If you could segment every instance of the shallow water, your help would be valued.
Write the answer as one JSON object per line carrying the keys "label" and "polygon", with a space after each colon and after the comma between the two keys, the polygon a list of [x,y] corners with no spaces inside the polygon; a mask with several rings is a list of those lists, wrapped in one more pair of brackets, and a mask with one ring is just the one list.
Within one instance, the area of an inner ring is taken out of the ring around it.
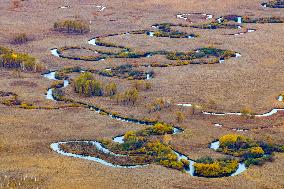
{"label": "shallow water", "polygon": [[242,17],[237,17],[237,23],[240,23],[241,25],[242,21]]}
{"label": "shallow water", "polygon": [[97,5],[99,6],[95,6],[99,9],[100,12],[104,10],[105,8],[106,10],[106,7],[101,5]]}
{"label": "shallow water", "polygon": [[96,46],[96,38],[94,38],[90,40],[89,39],[88,44]]}
{"label": "shallow water", "polygon": [[150,32],[152,31],[148,32],[147,31],[147,35],[151,37],[155,36],[154,35],[154,32]]}
{"label": "shallow water", "polygon": [[245,132],[249,130],[247,129],[245,129],[235,128],[231,130],[239,132]]}
{"label": "shallow water", "polygon": [[218,23],[222,23],[223,17],[221,17],[217,19]]}
{"label": "shallow water", "polygon": [[70,8],[70,6],[62,6],[58,8],[65,9]]}
{"label": "shallow water", "polygon": [[215,123],[214,126],[217,127],[222,127],[224,125],[217,123]]}
{"label": "shallow water", "polygon": [[44,77],[51,80],[57,80],[55,77],[55,73],[57,72],[54,71],[52,71],[46,74],[43,74],[43,78]]}
{"label": "shallow water", "polygon": [[192,107],[192,104],[175,104],[178,106],[188,107]]}
{"label": "shallow water", "polygon": [[257,31],[254,29],[248,29],[247,32],[249,33]]}
{"label": "shallow water", "polygon": [[[43,73],[43,77],[44,77],[51,80],[59,80],[55,78],[55,73],[56,73],[55,71],[51,71],[51,72],[44,74]],[[53,89],[51,88],[49,88],[46,94],[46,99],[51,100],[55,100],[53,96]],[[63,88],[67,87],[69,85],[69,81],[65,79],[63,82]]]}
{"label": "shallow water", "polygon": [[238,169],[236,170],[237,171],[232,174],[231,175],[231,176],[235,176],[238,175],[246,170],[247,170],[247,169],[244,163],[239,163]]}
{"label": "shallow water", "polygon": [[181,14],[177,14],[176,16],[177,18],[187,20],[188,19],[187,16],[194,15],[202,15],[207,17],[204,19],[212,19],[213,17],[213,15],[209,14],[202,13],[204,14],[198,13],[199,14],[195,13],[191,13],[193,14],[188,13],[185,13]]}
{"label": "shallow water", "polygon": [[210,145],[210,148],[216,150],[219,148],[220,144],[220,142],[218,141],[214,141],[216,142],[212,142]]}
{"label": "shallow water", "polygon": [[113,141],[121,144],[124,143],[124,135],[122,135],[120,136],[115,137],[114,136]]}
{"label": "shallow water", "polygon": [[[148,165],[130,165],[126,166],[118,165],[108,162],[102,159],[90,156],[76,155],[78,154],[69,153],[65,152],[60,148],[60,144],[68,143],[66,142],[58,142],[56,143],[52,143],[50,146],[52,150],[60,154],[65,156],[77,158],[93,161],[100,163],[104,165],[116,168],[137,168],[146,166]],[[93,142],[95,143],[97,141],[85,141],[88,142]],[[76,142],[76,141],[69,141],[72,142]],[[104,151],[101,152],[105,153]]]}
{"label": "shallow water", "polygon": [[59,52],[58,54],[58,49],[56,48],[52,49],[51,48],[51,53],[53,56],[60,57]]}
{"label": "shallow water", "polygon": [[240,53],[236,53],[235,56],[236,58],[240,58],[241,56],[241,54]]}
{"label": "shallow water", "polygon": [[55,100],[53,96],[53,89],[51,88],[49,89],[48,90],[46,95],[46,99],[51,100]]}
{"label": "shallow water", "polygon": [[[207,112],[201,112],[206,115],[222,116],[229,115],[233,115],[242,116],[243,114],[239,112],[233,112],[223,113]],[[253,116],[258,117],[268,117],[273,115],[279,112],[280,111],[284,111],[284,108],[279,108],[281,109],[275,108],[270,111],[266,113],[262,114],[257,114]]]}

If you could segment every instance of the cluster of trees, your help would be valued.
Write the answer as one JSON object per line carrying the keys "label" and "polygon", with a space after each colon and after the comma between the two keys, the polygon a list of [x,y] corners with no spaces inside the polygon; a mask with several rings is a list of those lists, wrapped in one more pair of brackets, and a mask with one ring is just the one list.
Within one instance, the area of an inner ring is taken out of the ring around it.
{"label": "cluster of trees", "polygon": [[126,65],[123,65],[113,68],[110,70],[102,69],[104,70],[99,71],[99,74],[105,76],[110,77],[114,77],[114,76],[122,78],[126,78],[132,80],[145,80],[147,79],[147,75],[148,73],[151,78],[154,74],[154,72],[153,71],[147,72],[140,70],[134,69],[134,67],[133,66],[129,64],[124,64]]}
{"label": "cluster of trees", "polygon": [[134,88],[129,88],[131,89],[128,89],[122,93],[116,94],[115,97],[114,97],[117,103],[123,103],[125,105],[134,105],[137,101],[139,97],[139,92],[138,90]]}
{"label": "cluster of trees", "polygon": [[212,47],[203,47],[205,48],[200,48],[193,51],[185,52],[172,52],[167,54],[167,58],[171,60],[192,60],[197,59],[214,57],[221,58],[226,58],[235,57],[235,52],[230,50],[224,50]]}
{"label": "cluster of trees", "polygon": [[147,154],[155,157],[155,162],[166,167],[172,168],[174,169],[183,170],[185,166],[186,167],[188,166],[188,162],[179,160],[178,159],[177,155],[175,154],[169,145],[164,144],[157,140],[155,141],[149,141],[145,146],[146,155]]}
{"label": "cluster of trees", "polygon": [[184,170],[182,169],[189,166],[189,162],[185,159],[179,160],[177,156],[172,149],[170,145],[164,143],[159,140],[151,140],[146,136],[153,135],[163,135],[167,133],[172,133],[173,127],[164,123],[156,123],[153,127],[145,129],[141,131],[128,131],[124,136],[124,143],[116,145],[114,150],[118,150],[120,154],[126,151],[132,155],[138,154],[142,157],[151,157],[153,162],[155,162],[166,167],[172,168],[180,170]]}
{"label": "cluster of trees", "polygon": [[221,28],[232,29],[236,29],[238,28],[238,24],[234,23],[229,23],[228,20],[223,20],[220,22],[216,20],[214,21],[213,21],[209,23],[204,23],[192,26],[192,27],[202,29],[216,29]]}
{"label": "cluster of trees", "polygon": [[246,142],[249,139],[241,135],[233,134],[226,134],[228,135],[221,136],[219,139],[220,144],[220,148],[224,148],[226,147],[231,149],[240,148],[242,144]]}
{"label": "cluster of trees", "polygon": [[284,152],[284,145],[279,145],[262,141],[255,141],[249,138],[240,135],[232,134],[228,134],[228,135],[221,136],[219,140],[220,142],[220,146],[219,151],[221,151],[224,153],[241,158],[241,160],[245,162],[246,166],[248,166],[251,164],[261,165],[262,164],[266,161],[272,161],[273,159],[273,152]]}
{"label": "cluster of trees", "polygon": [[172,134],[174,129],[171,125],[164,123],[156,123],[155,125],[146,129],[149,133],[151,135],[157,135]]}
{"label": "cluster of trees", "polygon": [[210,157],[205,157],[198,159],[193,165],[195,169],[194,170],[194,174],[198,176],[207,177],[215,177],[228,176],[237,170],[238,166],[238,161],[233,159],[227,159],[229,158],[224,159],[220,159],[214,160]]}
{"label": "cluster of trees", "polygon": [[186,118],[183,112],[179,111],[177,111],[176,114],[176,119],[177,123],[182,123],[185,119]]}
{"label": "cluster of trees", "polygon": [[75,92],[88,97],[93,96],[104,96],[102,95],[108,96],[112,96],[116,94],[117,92],[117,87],[115,83],[112,83],[104,84],[101,82],[95,79],[91,72],[86,72],[81,74],[76,78],[74,80],[74,88]]}
{"label": "cluster of trees", "polygon": [[137,80],[132,83],[132,87],[131,88],[126,90],[122,93],[117,93],[114,97],[117,103],[121,103],[125,105],[133,105],[138,101],[139,97],[139,91],[149,90],[151,87],[151,83],[148,82],[143,80]]}
{"label": "cluster of trees", "polygon": [[130,138],[135,136],[136,137],[143,137],[155,135],[159,135],[172,134],[174,132],[174,128],[169,124],[159,122],[150,127],[149,127],[145,129],[135,132],[132,131],[126,135],[125,134],[125,138]]}
{"label": "cluster of trees", "polygon": [[142,80],[136,80],[138,81],[133,81],[132,83],[132,87],[137,90],[139,91],[143,91],[151,89],[152,86],[150,82]]}
{"label": "cluster of trees", "polygon": [[0,47],[0,67],[8,68],[12,69],[16,69],[24,71],[33,71],[35,72],[42,71],[45,69],[43,65],[37,62],[37,60],[33,57],[27,54],[14,52],[13,50],[2,47]]}
{"label": "cluster of trees", "polygon": [[82,34],[87,33],[90,31],[89,24],[87,22],[80,20],[64,20],[62,21],[58,21],[54,23],[54,26],[53,26],[56,31],[68,33]]}
{"label": "cluster of trees", "polygon": [[158,98],[156,99],[155,100],[155,101],[151,103],[147,106],[148,110],[149,113],[153,112],[160,111],[163,109],[167,108],[171,106],[171,104],[170,100],[163,98]]}

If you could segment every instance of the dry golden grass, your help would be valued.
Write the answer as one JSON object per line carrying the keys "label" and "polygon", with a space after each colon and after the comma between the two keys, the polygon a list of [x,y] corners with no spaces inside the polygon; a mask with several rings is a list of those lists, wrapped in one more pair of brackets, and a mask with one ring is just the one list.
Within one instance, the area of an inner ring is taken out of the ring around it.
{"label": "dry golden grass", "polygon": [[[140,99],[134,107],[118,105],[112,100],[105,97],[83,98],[74,93],[70,85],[65,91],[68,97],[97,104],[106,109],[136,118],[158,118],[169,123],[176,123],[176,112],[181,111],[187,117],[180,125],[186,132],[165,139],[178,150],[195,159],[205,155],[216,157],[222,156],[207,148],[210,142],[222,135],[234,132],[231,128],[250,128],[268,127],[241,134],[260,139],[270,138],[283,145],[283,114],[265,118],[248,119],[234,116],[219,117],[198,115],[192,115],[189,107],[175,107],[176,103],[189,103],[201,105],[213,111],[239,111],[245,107],[249,107],[256,113],[266,112],[275,107],[284,107],[284,102],[277,102],[277,96],[284,91],[283,63],[284,55],[283,24],[248,24],[247,27],[256,29],[256,32],[240,36],[228,36],[233,30],[200,30],[189,28],[176,28],[183,31],[198,33],[201,37],[194,39],[177,39],[151,38],[145,35],[133,35],[109,37],[103,41],[113,42],[131,47],[138,51],[155,50],[175,50],[184,51],[210,45],[223,49],[229,49],[241,53],[242,58],[226,60],[225,64],[207,65],[193,65],[164,68],[153,68],[156,76],[151,82],[152,90],[140,93]],[[115,169],[93,162],[60,156],[49,148],[51,142],[77,139],[89,139],[110,138],[130,130],[139,130],[144,126],[116,121],[83,108],[73,108],[54,110],[26,110],[0,105],[0,174],[17,173],[26,174],[41,179],[41,188],[202,188],[248,188],[257,189],[284,188],[284,178],[283,174],[284,160],[283,154],[276,154],[276,160],[261,167],[252,167],[239,176],[227,178],[208,179],[189,176],[178,171],[154,165],[137,169]],[[51,70],[68,66],[79,66],[98,69],[130,63],[139,65],[154,62],[169,62],[162,56],[154,56],[150,58],[134,59],[110,59],[98,62],[73,61],[54,57],[50,54],[50,48],[76,45],[93,48],[99,48],[87,45],[87,40],[95,36],[141,29],[150,29],[151,24],[164,22],[187,23],[176,18],[176,14],[194,12],[209,13],[218,16],[229,14],[260,16],[283,16],[283,10],[260,8],[260,0],[226,0],[208,1],[186,0],[174,1],[164,0],[142,1],[105,1],[101,3],[108,8],[99,13],[95,6],[102,4],[87,0],[78,1],[31,0],[20,2],[19,6],[8,1],[0,2],[0,44],[35,56]],[[54,106],[63,104],[46,100],[44,94],[52,82],[35,73],[19,73],[0,69],[0,89],[17,93],[22,100],[30,101],[39,106]],[[91,21],[91,33],[80,36],[73,36],[52,32],[54,21],[78,17]],[[146,106],[157,98],[171,99],[172,106],[161,111],[149,114]],[[14,35],[20,32],[33,37],[33,41],[19,46],[11,45],[10,42]],[[131,86],[131,81],[95,76],[101,80],[119,83],[119,90],[123,91]],[[226,128],[213,127],[214,123],[222,123]],[[59,6],[70,5],[69,9],[58,9]],[[77,74],[71,74],[72,79]]]}

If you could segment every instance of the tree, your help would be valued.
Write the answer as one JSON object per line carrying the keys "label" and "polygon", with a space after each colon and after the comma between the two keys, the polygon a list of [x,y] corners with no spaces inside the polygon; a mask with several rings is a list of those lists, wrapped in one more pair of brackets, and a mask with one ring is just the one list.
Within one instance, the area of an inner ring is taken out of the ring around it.
{"label": "tree", "polygon": [[117,92],[117,87],[115,83],[113,82],[110,83],[105,86],[105,91],[104,91],[107,96],[112,96],[116,94]]}
{"label": "tree", "polygon": [[139,94],[138,90],[134,88],[134,89],[132,88],[127,90],[124,93],[123,97],[123,101],[125,104],[129,104],[129,103],[133,105],[134,105],[137,100],[138,100]]}
{"label": "tree", "polygon": [[[84,73],[83,73],[76,78],[75,77],[74,84],[74,88],[75,92],[88,97],[93,96],[102,96],[104,93],[104,84],[94,78],[94,77],[91,72],[86,72]],[[114,90],[115,92],[115,86],[114,88],[113,84],[107,84],[112,87],[110,88],[113,89],[105,94],[113,94]]]}
{"label": "tree", "polygon": [[177,112],[176,113],[176,119],[177,123],[182,123],[184,121],[185,117],[184,113],[180,111],[179,111]]}

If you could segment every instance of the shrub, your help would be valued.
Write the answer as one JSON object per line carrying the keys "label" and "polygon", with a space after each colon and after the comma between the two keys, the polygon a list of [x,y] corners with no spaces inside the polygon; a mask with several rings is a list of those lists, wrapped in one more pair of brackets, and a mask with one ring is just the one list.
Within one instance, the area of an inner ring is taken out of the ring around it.
{"label": "shrub", "polygon": [[22,102],[20,106],[20,108],[27,109],[34,109],[37,107],[35,106],[31,103]]}
{"label": "shrub", "polygon": [[65,67],[62,69],[55,72],[55,78],[61,80],[66,79],[67,77],[67,75],[68,73],[79,72],[81,71],[81,68],[79,66],[76,66],[72,67]]}
{"label": "shrub", "polygon": [[214,163],[214,159],[209,156],[205,156],[203,157],[202,157],[196,160],[196,163],[200,163],[209,164]]}
{"label": "shrub", "polygon": [[190,164],[190,162],[189,161],[185,159],[181,159],[180,161],[182,162],[184,167],[188,168]]}
{"label": "shrub", "polygon": [[245,108],[241,110],[241,113],[242,115],[250,117],[254,115],[254,114],[251,108]]}
{"label": "shrub", "polygon": [[156,100],[148,105],[148,109],[149,113],[159,111],[163,110],[162,109],[170,107],[170,101],[168,100],[163,99],[165,98],[157,98]]}
{"label": "shrub", "polygon": [[53,88],[53,92],[52,95],[54,99],[60,101],[64,99],[64,91],[60,88],[55,88],[54,90]]}
{"label": "shrub", "polygon": [[149,155],[154,156],[157,163],[163,165],[163,166],[175,169],[182,170],[184,166],[182,162],[178,160],[177,156],[172,150],[170,146],[164,144],[159,141],[148,141],[145,147],[146,154]]}
{"label": "shrub", "polygon": [[116,94],[117,92],[117,87],[115,83],[112,82],[108,84],[105,86],[104,92],[106,96],[112,96]]}
{"label": "shrub", "polygon": [[150,135],[157,135],[172,134],[173,132],[173,127],[171,125],[164,123],[156,123],[155,125],[149,128],[146,129],[150,132]]}
{"label": "shrub", "polygon": [[179,111],[177,112],[176,113],[176,120],[178,123],[182,123],[184,121],[185,117],[184,113],[180,111]]}
{"label": "shrub", "polygon": [[[99,71],[98,73],[101,75],[109,77],[113,77],[115,76],[120,78],[124,78],[138,80],[145,80],[147,79],[147,75],[148,73],[151,78],[154,74],[154,72],[153,71],[147,72],[135,69],[134,68],[133,66],[129,64],[125,64],[117,67],[111,68],[110,70],[104,69]],[[145,86],[146,89],[149,85],[150,84],[146,83],[147,86]]]}
{"label": "shrub", "polygon": [[234,134],[228,134],[226,135],[225,135],[219,138],[220,143],[220,147],[223,147],[234,148],[238,147],[238,142],[241,143],[245,142],[247,139],[244,137],[240,135]]}
{"label": "shrub", "polygon": [[21,104],[21,101],[17,99],[19,98],[17,96],[13,96],[11,99],[7,99],[2,101],[3,104],[7,106],[16,106]]}
{"label": "shrub", "polygon": [[53,26],[56,31],[67,33],[81,34],[88,33],[90,31],[89,24],[86,24],[88,23],[81,20],[64,20],[62,21],[58,21],[54,23],[54,26]]}
{"label": "shrub", "polygon": [[135,132],[133,131],[130,131],[126,132],[124,136],[124,140],[137,140],[138,139]]}
{"label": "shrub", "polygon": [[[238,166],[238,162],[237,160],[229,159],[223,159],[213,160],[212,158],[206,157],[207,158],[202,158],[202,160],[197,160],[193,165],[195,169],[194,172],[197,176],[210,177],[215,177],[228,176],[237,170]],[[197,162],[202,162],[200,163]]]}
{"label": "shrub", "polygon": [[143,80],[139,80],[137,81],[133,81],[132,85],[133,87],[134,88],[139,91],[149,90],[151,87],[151,83],[148,82]]}
{"label": "shrub", "polygon": [[133,88],[127,90],[122,94],[117,94],[115,97],[115,98],[117,102],[121,102],[126,105],[131,104],[129,105],[134,105],[136,101],[137,101],[139,97],[139,93],[137,89]]}
{"label": "shrub", "polygon": [[250,149],[250,153],[255,156],[262,156],[264,153],[263,149],[260,147],[253,147]]}
{"label": "shrub", "polygon": [[28,38],[26,34],[24,33],[20,34],[19,34],[13,37],[15,38],[12,39],[12,43],[15,44],[19,44],[20,45],[25,43],[28,42],[29,39]]}
{"label": "shrub", "polygon": [[273,156],[273,152],[282,152],[283,145],[278,145],[261,141],[255,141],[243,136],[239,135],[232,135],[228,134],[223,136],[219,138],[220,144],[220,148],[219,150],[225,153],[233,156],[240,157],[245,163],[248,167],[251,164],[257,165],[261,165],[266,161],[272,161]]}

